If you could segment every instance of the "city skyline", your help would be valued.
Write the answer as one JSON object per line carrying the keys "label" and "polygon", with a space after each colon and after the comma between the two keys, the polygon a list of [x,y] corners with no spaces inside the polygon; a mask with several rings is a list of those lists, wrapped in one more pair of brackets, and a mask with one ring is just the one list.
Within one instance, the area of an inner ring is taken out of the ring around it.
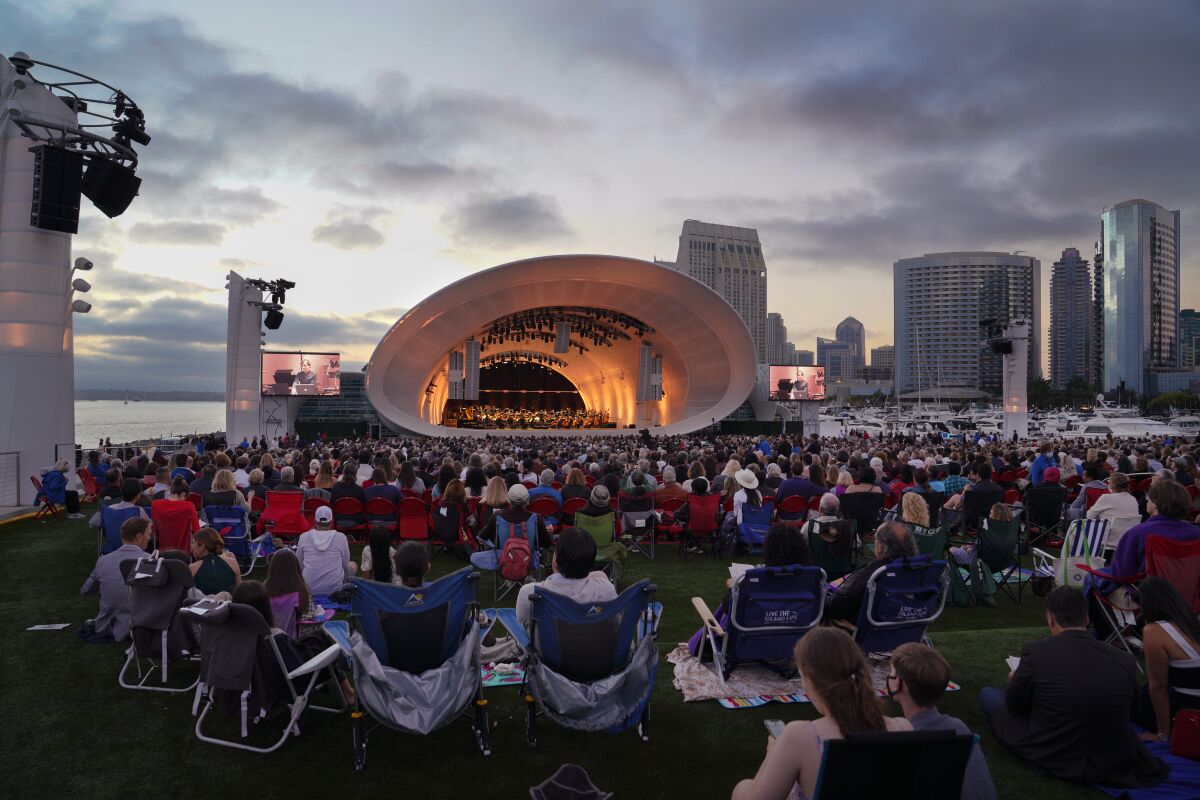
{"label": "city skyline", "polygon": [[[1193,145],[1200,109],[1181,100],[1200,68],[1200,14],[1191,2],[1166,2],[1133,11],[1128,4],[1079,2],[972,7],[927,1],[890,8],[852,2],[821,10],[770,1],[732,15],[714,2],[595,7],[519,1],[500,9],[457,4],[363,4],[354,14],[334,15],[324,5],[295,3],[284,17],[270,7],[217,1],[203,6],[130,0],[95,6],[53,0],[36,9],[0,0],[0,54],[24,50],[36,58],[89,72],[129,92],[145,110],[152,144],[141,150],[142,194],[118,220],[86,210],[74,251],[93,260],[94,311],[76,322],[77,386],[218,389],[223,371],[224,277],[227,272],[295,280],[284,325],[266,341],[270,347],[341,350],[350,370],[365,359],[400,313],[455,279],[524,257],[574,251],[670,259],[685,218],[757,229],[771,274],[766,310],[782,314],[797,349],[810,349],[848,314],[863,320],[867,350],[893,340],[891,265],[896,259],[925,252],[1022,250],[1048,264],[1067,246],[1089,255],[1103,207],[1141,196],[1182,212],[1182,306],[1200,307],[1200,228],[1186,221],[1200,217],[1200,156]],[[1078,59],[1076,48],[1044,46],[1044,31],[1065,31],[1106,58]]]}

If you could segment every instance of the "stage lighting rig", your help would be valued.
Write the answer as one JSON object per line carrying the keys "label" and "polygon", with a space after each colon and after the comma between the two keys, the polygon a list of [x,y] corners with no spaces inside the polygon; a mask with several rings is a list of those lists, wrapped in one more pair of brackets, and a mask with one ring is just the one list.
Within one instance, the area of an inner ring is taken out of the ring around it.
{"label": "stage lighting rig", "polygon": [[[22,135],[36,142],[46,172],[36,185],[30,224],[46,229],[75,233],[78,227],[78,200],[81,193],[92,201],[97,208],[109,217],[121,215],[138,194],[141,181],[135,174],[139,158],[132,145],[147,146],[152,139],[146,130],[144,113],[124,92],[98,79],[68,68],[33,59],[23,52],[16,52],[8,59],[21,77],[17,82],[17,89],[25,89],[25,81],[35,82],[60,99],[78,118],[73,124],[24,111],[19,103],[8,106],[0,116],[1,123],[4,116],[21,130]],[[61,74],[49,80],[30,74],[35,65]],[[106,92],[107,96],[83,96]]]}
{"label": "stage lighting rig", "polygon": [[264,324],[269,330],[277,330],[281,325],[284,319],[283,308],[287,290],[296,288],[295,282],[280,278],[273,281],[258,279],[247,279],[246,283],[262,292],[269,293],[271,297],[271,302],[250,301],[250,304],[259,306],[266,312]]}

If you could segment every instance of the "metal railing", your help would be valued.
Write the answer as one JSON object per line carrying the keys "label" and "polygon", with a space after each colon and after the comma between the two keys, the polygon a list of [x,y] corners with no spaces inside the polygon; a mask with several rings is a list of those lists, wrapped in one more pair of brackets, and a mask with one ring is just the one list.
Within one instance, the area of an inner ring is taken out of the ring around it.
{"label": "metal railing", "polygon": [[16,451],[0,452],[0,507],[7,506],[20,506],[20,453]]}

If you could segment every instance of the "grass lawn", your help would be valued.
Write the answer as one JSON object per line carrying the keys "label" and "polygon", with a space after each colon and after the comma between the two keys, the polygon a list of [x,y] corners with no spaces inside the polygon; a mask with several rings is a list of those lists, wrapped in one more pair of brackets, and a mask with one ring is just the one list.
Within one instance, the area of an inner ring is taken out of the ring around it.
{"label": "grass lawn", "polygon": [[[0,585],[0,629],[4,630],[3,687],[0,691],[0,798],[86,797],[95,800],[161,792],[171,797],[334,797],[338,796],[523,797],[565,761],[582,765],[600,787],[622,797],[728,797],[735,782],[755,772],[765,747],[764,718],[812,718],[810,704],[772,705],[754,709],[724,710],[715,702],[685,704],[672,685],[672,666],[662,661],[652,703],[652,742],[642,744],[632,731],[619,736],[575,734],[547,723],[540,727],[540,744],[533,751],[525,745],[521,702],[512,689],[490,690],[494,753],[488,760],[479,755],[465,720],[424,739],[380,730],[370,740],[365,773],[353,773],[349,717],[310,713],[301,731],[273,755],[260,756],[202,743],[194,737],[190,697],[124,690],[116,684],[124,646],[82,644],[72,630],[96,612],[96,598],[77,593],[95,559],[95,535],[82,521],[21,522],[0,526],[0,559],[11,576]],[[984,751],[1003,798],[1066,800],[1103,795],[1090,789],[1033,776],[995,745],[974,702],[978,688],[1005,680],[1005,656],[1017,653],[1022,641],[1045,635],[1040,600],[1027,592],[1020,607],[1001,596],[998,609],[948,609],[931,630],[931,639],[949,660],[964,691],[947,695],[940,707],[982,733]],[[665,608],[659,639],[662,656],[699,626],[689,598],[700,593],[714,606],[722,594],[727,564],[705,556],[682,562],[671,548],[664,548],[654,562],[631,556],[623,581],[653,578]],[[60,632],[26,632],[32,624],[68,622],[73,626]],[[443,573],[462,564],[442,556],[434,564]],[[481,581],[481,598],[491,597],[490,576]]]}

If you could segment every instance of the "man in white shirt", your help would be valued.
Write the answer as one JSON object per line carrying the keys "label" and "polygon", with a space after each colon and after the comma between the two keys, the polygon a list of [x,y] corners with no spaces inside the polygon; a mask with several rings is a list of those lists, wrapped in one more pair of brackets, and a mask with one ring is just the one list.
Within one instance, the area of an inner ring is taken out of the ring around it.
{"label": "man in white shirt", "polygon": [[315,528],[299,536],[296,552],[305,582],[313,595],[329,595],[341,589],[345,582],[357,573],[357,564],[351,560],[347,537],[337,530],[331,530],[333,515],[330,507],[326,506],[317,509],[315,513]]}
{"label": "man in white shirt", "polygon": [[528,631],[531,618],[531,608],[530,597],[536,587],[564,596],[579,603],[606,602],[615,599],[617,595],[613,585],[602,571],[591,571],[596,557],[596,543],[590,535],[573,527],[566,527],[560,534],[555,544],[552,560],[553,573],[545,580],[537,583],[528,583],[521,587],[516,602],[516,612],[521,625]]}

